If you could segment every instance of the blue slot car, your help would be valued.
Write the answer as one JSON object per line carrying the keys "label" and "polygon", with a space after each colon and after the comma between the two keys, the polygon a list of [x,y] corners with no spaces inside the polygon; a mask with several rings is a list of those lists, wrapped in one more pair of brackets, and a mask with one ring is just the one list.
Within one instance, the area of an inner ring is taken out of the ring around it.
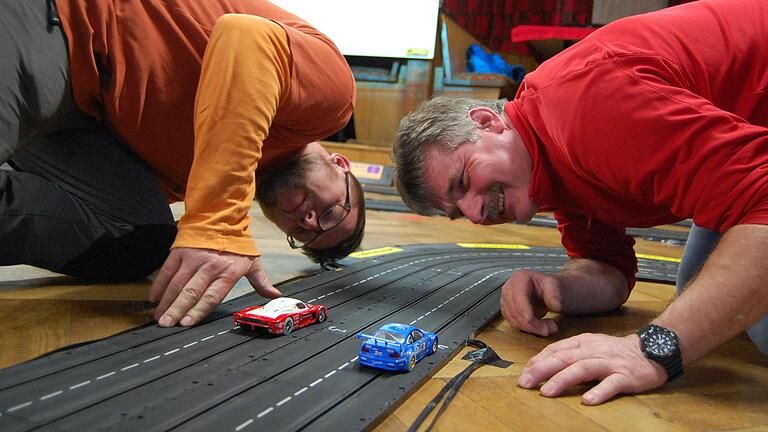
{"label": "blue slot car", "polygon": [[417,362],[423,358],[434,353],[438,347],[438,338],[437,334],[422,330],[410,325],[391,323],[383,325],[373,336],[361,333],[357,334],[357,338],[363,340],[359,354],[359,364],[370,367],[394,371],[399,370],[409,371],[413,369]]}

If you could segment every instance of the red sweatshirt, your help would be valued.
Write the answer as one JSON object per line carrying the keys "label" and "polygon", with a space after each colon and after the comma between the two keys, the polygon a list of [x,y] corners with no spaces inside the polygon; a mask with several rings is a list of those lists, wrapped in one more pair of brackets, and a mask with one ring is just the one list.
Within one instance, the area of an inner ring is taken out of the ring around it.
{"label": "red sweatshirt", "polygon": [[736,224],[768,224],[768,50],[768,2],[749,0],[703,0],[647,14],[625,18],[603,27],[527,75],[515,99],[507,104],[506,110],[534,160],[530,198],[544,210],[554,210],[565,247],[571,257],[591,258],[607,262],[621,270],[633,287],[637,264],[633,249],[634,240],[625,234],[625,227],[647,227],[692,218],[697,225],[723,233]]}

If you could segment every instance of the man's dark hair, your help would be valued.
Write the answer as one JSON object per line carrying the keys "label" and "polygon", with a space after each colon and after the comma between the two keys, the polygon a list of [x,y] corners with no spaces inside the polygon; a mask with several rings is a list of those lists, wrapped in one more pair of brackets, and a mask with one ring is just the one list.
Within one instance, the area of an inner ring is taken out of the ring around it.
{"label": "man's dark hair", "polygon": [[322,249],[313,249],[309,247],[305,247],[301,248],[303,254],[313,261],[318,263],[322,266],[332,263],[347,256],[351,253],[358,249],[363,239],[364,233],[366,215],[365,200],[362,186],[354,175],[350,173],[351,183],[351,194],[356,197],[358,204],[358,214],[355,226],[351,234],[344,240],[333,247]]}

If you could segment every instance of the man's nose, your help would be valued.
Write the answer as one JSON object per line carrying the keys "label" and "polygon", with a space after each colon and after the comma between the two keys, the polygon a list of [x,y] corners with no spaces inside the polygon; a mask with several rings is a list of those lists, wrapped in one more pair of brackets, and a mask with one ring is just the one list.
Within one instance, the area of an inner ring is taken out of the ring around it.
{"label": "man's nose", "polygon": [[462,198],[457,201],[457,205],[460,211],[474,224],[480,224],[483,220],[484,199],[479,195],[467,193]]}
{"label": "man's nose", "polygon": [[310,210],[303,215],[299,221],[299,226],[304,229],[316,231],[318,228],[318,223],[317,216],[315,212]]}

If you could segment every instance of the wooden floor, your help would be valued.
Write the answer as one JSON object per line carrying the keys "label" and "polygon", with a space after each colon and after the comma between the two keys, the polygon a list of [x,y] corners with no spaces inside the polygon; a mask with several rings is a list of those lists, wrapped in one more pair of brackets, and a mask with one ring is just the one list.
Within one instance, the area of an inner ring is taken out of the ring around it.
{"label": "wooden floor", "polygon": [[[515,384],[522,367],[528,359],[552,341],[584,332],[600,332],[622,336],[634,331],[661,311],[673,295],[673,286],[639,282],[625,306],[618,312],[590,318],[565,318],[560,321],[561,334],[546,339],[518,332],[499,320],[478,336],[514,365],[506,369],[483,366],[468,380],[434,430],[441,431],[489,430],[498,431],[575,431],[628,430],[637,431],[768,430],[768,362],[743,335],[730,342],[687,369],[683,378],[657,392],[636,396],[624,396],[598,407],[580,406],[580,396],[586,387],[576,389],[565,396],[552,399],[541,397],[537,391],[518,388]],[[145,302],[149,284],[98,285],[90,284],[25,266],[0,267],[0,368],[22,362],[63,346],[104,337],[151,321],[152,305]],[[410,214],[369,211],[367,235],[362,246],[367,249],[399,244],[453,242],[521,243],[538,246],[560,246],[557,230],[509,224],[489,227],[475,226],[466,221],[449,221],[443,218],[426,218]],[[254,227],[273,283],[310,271],[315,268],[302,256],[285,245],[284,235],[268,224],[258,210],[254,208]],[[468,364],[458,356],[377,427],[378,431],[404,431],[445,383]],[[679,257],[682,248],[640,240],[636,248],[639,253]],[[232,295],[248,292],[248,286],[241,282]]]}

